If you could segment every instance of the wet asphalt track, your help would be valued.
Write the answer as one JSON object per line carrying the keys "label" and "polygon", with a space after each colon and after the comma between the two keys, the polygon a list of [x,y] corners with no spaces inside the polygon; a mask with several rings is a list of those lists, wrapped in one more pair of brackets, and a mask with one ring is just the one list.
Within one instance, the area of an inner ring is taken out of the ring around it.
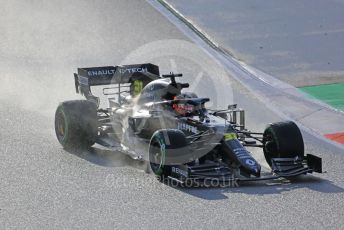
{"label": "wet asphalt track", "polygon": [[[322,156],[327,174],[305,177],[291,184],[286,181],[274,181],[270,183],[249,183],[237,188],[190,189],[176,189],[155,181],[153,176],[145,173],[142,165],[118,153],[109,152],[97,146],[88,152],[72,153],[64,151],[55,139],[53,124],[54,111],[59,101],[79,98],[74,93],[72,72],[78,67],[121,63],[128,53],[149,42],[165,39],[187,39],[176,28],[144,1],[73,1],[55,1],[45,2],[33,1],[1,1],[0,18],[0,64],[1,74],[0,97],[1,101],[0,114],[0,229],[72,228],[107,229],[137,228],[148,229],[197,229],[243,229],[253,228],[268,229],[285,228],[315,229],[328,228],[337,229],[343,225],[344,203],[343,154],[340,150],[321,142],[316,138],[305,134],[306,147],[310,153]],[[280,119],[272,114],[251,95],[227,77],[234,90],[234,100],[248,110],[249,124],[255,129],[264,127],[266,123]],[[164,71],[177,68],[186,73],[197,73],[198,69],[184,61],[170,61],[156,59],[156,63],[162,65]],[[217,96],[209,86],[199,92],[212,98]]]}

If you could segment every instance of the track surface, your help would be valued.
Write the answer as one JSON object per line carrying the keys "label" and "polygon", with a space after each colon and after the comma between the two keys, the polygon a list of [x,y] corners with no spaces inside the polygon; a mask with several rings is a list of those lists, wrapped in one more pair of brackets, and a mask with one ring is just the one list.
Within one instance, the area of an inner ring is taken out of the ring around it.
{"label": "track surface", "polygon": [[[324,168],[329,172],[318,177],[306,177],[291,184],[286,181],[275,181],[271,183],[248,183],[238,188],[176,189],[155,181],[152,175],[144,173],[142,165],[118,153],[107,151],[96,146],[89,152],[74,153],[65,152],[56,141],[53,125],[54,111],[59,101],[75,98],[72,73],[77,67],[116,64],[122,62],[128,53],[149,42],[166,39],[187,39],[176,28],[144,1],[135,0],[108,1],[48,1],[1,1],[0,28],[3,32],[0,38],[0,64],[1,74],[0,97],[1,101],[0,116],[0,155],[0,229],[25,228],[29,229],[48,228],[90,228],[114,229],[125,228],[162,229],[183,228],[226,229],[253,228],[267,229],[286,228],[329,228],[336,229],[344,224],[343,215],[344,193],[343,152],[305,133],[306,148],[310,152],[324,158]],[[248,110],[249,123],[254,129],[263,128],[266,123],[280,120],[228,76],[228,80],[234,89],[234,100]],[[163,60],[156,60],[156,64],[161,64],[165,72],[172,68],[188,73],[197,73],[197,68],[184,61],[167,62]],[[213,98],[216,93],[209,89],[197,93]]]}
{"label": "track surface", "polygon": [[344,4],[343,0],[313,0],[311,5],[308,0],[267,0],[263,1],[251,0],[244,1],[228,0],[218,0],[208,1],[190,0],[187,5],[184,0],[166,0],[171,4],[181,13],[191,20],[211,36],[222,46],[230,50],[236,57],[257,68],[295,86],[302,86],[334,83],[343,81],[344,66],[342,62],[344,51],[341,46],[344,36],[343,14]]}

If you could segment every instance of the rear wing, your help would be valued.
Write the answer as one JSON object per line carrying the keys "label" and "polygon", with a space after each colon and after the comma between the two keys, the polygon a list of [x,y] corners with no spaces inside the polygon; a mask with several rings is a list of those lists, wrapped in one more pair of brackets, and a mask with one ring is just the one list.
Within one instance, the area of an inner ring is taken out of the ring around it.
{"label": "rear wing", "polygon": [[153,64],[148,63],[144,64],[140,64],[117,66],[91,67],[85,68],[78,68],[78,73],[74,73],[75,85],[76,92],[81,94],[85,96],[88,100],[94,100],[98,103],[99,99],[92,94],[91,90],[91,86],[95,86],[115,84],[131,84],[135,82],[135,81],[139,81],[141,86],[143,87],[153,80],[160,79],[159,71],[159,67]]}

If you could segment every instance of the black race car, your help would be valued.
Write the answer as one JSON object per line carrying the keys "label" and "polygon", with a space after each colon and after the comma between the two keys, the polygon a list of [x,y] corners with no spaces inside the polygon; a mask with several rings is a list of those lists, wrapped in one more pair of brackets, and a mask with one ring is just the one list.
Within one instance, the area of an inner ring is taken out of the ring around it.
{"label": "black race car", "polygon": [[[188,88],[190,84],[177,82],[175,78],[183,76],[179,74],[160,75],[158,66],[151,64],[140,64],[138,65],[112,66],[88,68],[79,68],[78,73],[74,74],[76,91],[85,96],[86,100],[63,101],[58,107],[55,116],[55,127],[57,138],[64,148],[70,149],[81,148],[88,148],[96,143],[111,149],[118,149],[136,159],[148,162],[151,169],[160,179],[168,178],[182,184],[189,181],[200,182],[210,180],[230,181],[235,180],[243,181],[262,180],[284,177],[286,178],[314,172],[322,173],[322,162],[320,158],[310,154],[304,155],[304,142],[300,131],[295,123],[288,121],[269,124],[263,133],[252,132],[245,128],[245,112],[234,105],[230,105],[226,110],[210,110],[204,106],[210,99],[198,97],[195,93],[188,93],[182,92],[184,88]],[[263,173],[260,165],[252,156],[246,147],[254,147],[261,148],[267,162],[271,168],[271,172]],[[103,89],[103,94],[108,97],[108,108],[99,108],[100,99],[92,94],[90,87],[110,85]]]}

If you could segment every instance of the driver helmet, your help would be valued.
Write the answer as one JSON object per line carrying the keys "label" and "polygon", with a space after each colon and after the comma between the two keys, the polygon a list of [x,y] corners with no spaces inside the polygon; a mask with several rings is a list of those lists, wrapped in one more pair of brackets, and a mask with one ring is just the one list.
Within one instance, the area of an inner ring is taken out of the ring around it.
{"label": "driver helmet", "polygon": [[174,97],[174,100],[178,102],[174,103],[173,104],[173,109],[176,113],[180,115],[184,115],[191,114],[194,110],[194,106],[188,103],[186,102],[188,101],[177,101],[181,99],[185,99],[188,98],[183,95],[179,95]]}

